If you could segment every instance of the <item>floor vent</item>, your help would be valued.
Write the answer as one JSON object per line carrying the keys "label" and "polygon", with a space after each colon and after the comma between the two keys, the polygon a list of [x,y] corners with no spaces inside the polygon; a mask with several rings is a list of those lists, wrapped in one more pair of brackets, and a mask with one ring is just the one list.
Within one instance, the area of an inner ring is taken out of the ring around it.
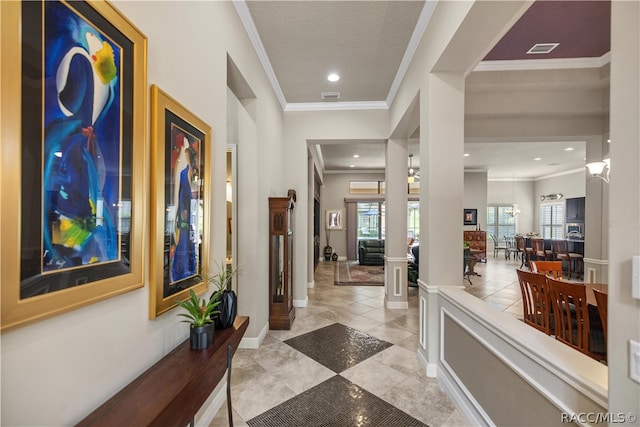
{"label": "floor vent", "polygon": [[527,54],[547,54],[549,53],[556,48],[559,44],[560,43],[538,43],[531,47],[527,52]]}
{"label": "floor vent", "polygon": [[332,100],[339,99],[340,97],[340,92],[322,92],[321,95],[322,99],[325,100]]}

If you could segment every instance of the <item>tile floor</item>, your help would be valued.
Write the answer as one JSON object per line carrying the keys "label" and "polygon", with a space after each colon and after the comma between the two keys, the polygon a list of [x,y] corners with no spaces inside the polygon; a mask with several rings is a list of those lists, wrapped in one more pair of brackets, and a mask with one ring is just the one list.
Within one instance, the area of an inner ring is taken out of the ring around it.
{"label": "tile floor", "polygon": [[[270,331],[259,349],[238,349],[233,360],[231,387],[234,426],[391,426],[428,425],[432,427],[462,426],[469,424],[439,387],[436,379],[426,377],[422,366],[417,362],[418,328],[417,288],[409,288],[409,310],[390,310],[383,308],[384,288],[380,286],[333,286],[333,263],[321,261],[316,271],[314,288],[308,290],[309,302],[307,307],[296,309],[296,319],[290,331]],[[477,263],[475,270],[482,276],[472,276],[472,285],[466,284],[466,291],[521,319],[520,293],[515,270],[521,262],[488,255],[487,263]],[[213,420],[210,426],[228,426],[226,403]]]}

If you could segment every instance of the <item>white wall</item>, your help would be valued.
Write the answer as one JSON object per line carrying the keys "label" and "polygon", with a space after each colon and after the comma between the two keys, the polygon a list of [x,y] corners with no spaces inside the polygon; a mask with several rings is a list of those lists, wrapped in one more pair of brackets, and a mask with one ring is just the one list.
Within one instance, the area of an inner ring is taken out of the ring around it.
{"label": "white wall", "polygon": [[[149,321],[149,283],[146,277],[143,288],[2,334],[1,363],[2,370],[1,425],[69,425],[77,422],[188,337],[188,327],[178,321],[176,309]],[[226,77],[227,53],[232,57],[256,95],[256,143],[260,164],[254,183],[258,188],[255,215],[266,225],[267,195],[281,192],[282,148],[282,112],[243,29],[231,2],[139,1],[115,1],[116,7],[148,37],[148,84],[156,84],[213,127],[211,176],[213,184],[212,192],[211,259],[224,259],[226,218],[225,207],[225,163],[227,108]],[[268,304],[266,297],[262,306],[250,308],[251,322],[247,336],[264,326]],[[264,279],[268,276],[265,261],[257,263],[256,281],[250,284],[256,288],[265,287]],[[254,236],[251,243],[266,253],[267,237],[266,233]],[[145,265],[148,272],[149,254],[145,251]],[[148,140],[146,164],[150,161]]]}
{"label": "white wall", "polygon": [[[477,209],[477,220],[481,230],[486,230],[487,218],[487,201],[488,191],[487,172],[464,172],[464,209]],[[463,230],[475,230],[477,226],[464,226]]]}
{"label": "white wall", "polygon": [[487,202],[489,205],[493,204],[510,205],[514,203],[518,205],[520,213],[516,218],[516,233],[520,233],[525,234],[535,230],[535,218],[538,214],[536,205],[534,199],[534,181],[520,181],[516,180],[502,181],[489,180],[488,185],[488,191]]}

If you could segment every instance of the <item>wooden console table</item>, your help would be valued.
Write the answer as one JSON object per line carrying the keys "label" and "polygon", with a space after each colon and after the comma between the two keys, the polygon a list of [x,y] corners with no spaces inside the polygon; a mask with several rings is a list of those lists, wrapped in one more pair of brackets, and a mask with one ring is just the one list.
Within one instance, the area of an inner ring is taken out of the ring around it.
{"label": "wooden console table", "polygon": [[78,426],[122,426],[126,425],[147,426],[188,425],[214,389],[222,379],[227,368],[227,352],[230,344],[234,354],[249,323],[249,317],[237,317],[232,327],[215,331],[214,344],[205,350],[191,350],[188,339],[177,347],[81,421]]}

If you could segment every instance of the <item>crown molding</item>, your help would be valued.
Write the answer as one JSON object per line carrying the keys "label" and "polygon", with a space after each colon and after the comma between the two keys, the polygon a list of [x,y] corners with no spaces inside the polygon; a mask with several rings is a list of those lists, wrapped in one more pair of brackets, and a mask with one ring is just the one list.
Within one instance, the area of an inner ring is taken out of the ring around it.
{"label": "crown molding", "polygon": [[387,105],[391,105],[404,78],[429,23],[433,15],[438,0],[427,0],[424,5],[402,59],[395,77],[390,88],[386,101]]}
{"label": "crown molding", "polygon": [[330,102],[298,103],[287,103],[284,107],[284,112],[299,111],[329,111],[352,110],[385,110],[389,108],[388,104],[383,101],[368,101],[346,102],[335,102]]}
{"label": "crown molding", "polygon": [[263,44],[254,23],[245,0],[233,0],[232,2],[250,40],[255,50],[259,60],[262,65],[267,77],[282,108],[284,109],[286,105],[286,100],[282,91]]}
{"label": "crown molding", "polygon": [[608,52],[600,57],[574,58],[529,59],[525,60],[508,60],[482,61],[475,67],[473,71],[513,71],[536,70],[567,69],[590,68],[599,68],[609,63],[612,55]]}

